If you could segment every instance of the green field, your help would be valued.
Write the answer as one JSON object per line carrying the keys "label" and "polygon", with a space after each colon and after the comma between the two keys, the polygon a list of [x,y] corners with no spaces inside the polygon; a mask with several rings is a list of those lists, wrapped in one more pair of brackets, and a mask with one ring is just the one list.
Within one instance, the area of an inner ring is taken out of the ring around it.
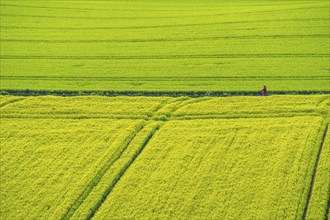
{"label": "green field", "polygon": [[329,0],[265,1],[260,0],[246,1],[192,1],[188,0],[172,1],[150,1],[146,0],[130,1],[77,1],[1,0],[1,57],[1,90],[103,90],[126,91],[257,91],[265,83],[271,91],[330,91],[329,60],[330,45],[329,20]]}
{"label": "green field", "polygon": [[329,120],[328,112],[330,100],[328,95],[256,97],[196,98],[181,97],[177,98],[163,97],[34,97],[0,96],[1,122],[1,170],[0,219],[160,219],[301,219],[304,214],[309,219],[323,219],[326,213],[330,187],[329,158],[329,133],[325,136]]}

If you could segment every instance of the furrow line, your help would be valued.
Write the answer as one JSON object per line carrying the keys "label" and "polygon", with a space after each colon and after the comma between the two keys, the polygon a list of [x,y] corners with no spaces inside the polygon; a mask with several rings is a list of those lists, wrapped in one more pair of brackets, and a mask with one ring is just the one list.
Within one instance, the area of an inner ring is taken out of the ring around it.
{"label": "furrow line", "polygon": [[329,124],[327,124],[325,129],[323,135],[318,152],[314,167],[314,168],[311,181],[306,203],[305,206],[302,218],[304,220],[306,219],[306,215],[308,210],[308,208],[312,193],[314,185],[316,175],[317,171],[317,169],[320,157],[322,151],[323,145],[325,141],[326,135],[328,130]]}
{"label": "furrow line", "polygon": [[[66,220],[71,218],[75,212],[80,206],[96,186],[102,179],[103,177],[113,164],[118,160],[141,130],[145,127],[147,122],[145,121],[141,123],[137,129],[124,141],[123,147],[104,164],[97,174],[88,185],[80,195],[75,201],[68,209],[66,213],[62,216],[61,220]],[[153,110],[153,115],[163,107],[164,107],[164,103],[165,103],[169,100],[166,100],[162,102]],[[117,176],[113,181],[113,186],[118,182],[120,178],[118,180]],[[127,168],[126,166],[120,171],[119,175],[123,170],[128,169],[129,165]],[[130,162],[132,163],[134,160]]]}
{"label": "furrow line", "polygon": [[251,79],[256,79],[265,80],[263,79],[271,80],[269,79],[276,80],[282,80],[280,79],[289,80],[293,79],[296,80],[303,79],[301,80],[316,79],[323,79],[330,80],[330,75],[302,76],[289,75],[283,76],[239,76],[241,75],[235,76],[183,76],[185,77],[177,76],[155,76],[137,77],[113,76],[109,77],[105,76],[85,76],[81,77],[69,76],[32,76],[16,75],[14,76],[0,76],[0,79],[11,80],[64,80],[62,81],[69,80],[67,81],[74,80],[82,80],[105,81],[192,81],[199,80],[197,81],[220,80],[233,80],[237,79],[241,80],[242,79],[246,80]]}
{"label": "furrow line", "polygon": [[[91,212],[90,213],[86,218],[88,220],[92,219],[96,213],[113,190],[116,185],[124,175],[125,173],[134,162],[139,155],[140,155],[156,132],[165,124],[165,122],[161,124],[154,127],[153,129],[148,135],[142,144],[137,152],[133,155],[128,162],[120,171],[110,185],[103,194],[100,200],[91,208]],[[168,113],[170,116],[176,111],[186,105],[194,102],[198,102],[208,100],[208,98],[203,98],[205,99],[195,100],[190,100],[192,99],[184,100],[177,100],[173,103],[177,102],[180,104],[179,105]],[[155,113],[165,106],[160,104],[161,107],[157,107]]]}
{"label": "furrow line", "polygon": [[158,125],[150,132],[146,138],[143,143],[135,154],[130,159],[126,164],[119,172],[115,178],[110,185],[103,194],[100,200],[91,208],[91,211],[90,214],[85,218],[89,220],[92,219],[95,214],[99,209],[102,205],[109,195],[113,190],[117,183],[118,183],[125,173],[144,149],[156,132],[160,129],[161,125]]}
{"label": "furrow line", "polygon": [[139,19],[143,20],[148,19],[165,19],[180,18],[180,16],[162,17],[92,17],[80,16],[82,17],[74,16],[59,16],[41,15],[32,15],[14,14],[1,14],[1,16],[6,17],[20,17],[39,18],[49,18],[68,19],[77,19],[82,20],[80,19],[95,20],[135,20]]}
{"label": "furrow line", "polygon": [[[275,22],[296,21],[298,22],[303,21],[322,21],[326,22],[329,20],[326,18],[299,18],[297,19],[275,19],[263,20],[259,20],[245,21],[247,20],[241,21],[232,21],[222,22],[204,23],[184,24],[172,24],[160,25],[140,26],[117,26],[107,27],[107,29],[140,29],[159,28],[180,27],[190,27],[212,25],[223,25],[230,24],[228,25],[235,24],[243,24],[252,23],[271,22]],[[52,29],[64,29],[62,28],[56,27],[52,27]],[[37,27],[35,28],[42,29],[44,28]],[[82,28],[77,28],[80,29]]]}
{"label": "furrow line", "polygon": [[[148,11],[152,12],[159,11],[163,12],[166,11],[170,12],[177,11],[185,11],[190,12],[192,11],[197,12],[201,12],[218,11],[214,9],[212,10],[207,9],[209,10],[185,9],[139,9],[134,9],[114,8],[96,8],[74,7],[76,8],[70,7],[57,7],[37,6],[27,5],[7,4],[0,4],[0,5],[10,7],[17,7],[34,8],[47,9],[60,10],[58,9],[67,10],[73,10],[82,11],[80,10],[87,11],[133,11]],[[94,4],[90,4],[94,6],[96,5]],[[233,13],[231,14],[235,14],[237,13]],[[104,4],[101,5],[104,6]],[[83,4],[86,5],[88,4]]]}
{"label": "furrow line", "polygon": [[25,99],[26,98],[18,98],[14,99],[8,100],[2,103],[0,103],[0,108],[1,108],[10,104],[18,102]]}
{"label": "furrow line", "polygon": [[117,152],[108,159],[91,181],[79,196],[74,202],[67,210],[67,212],[63,215],[61,219],[64,220],[70,219],[74,213],[84,201],[88,196],[91,192],[101,180],[105,174],[109,169],[114,162],[117,161],[129,145],[137,134],[144,128],[145,124],[144,123],[146,122],[144,122],[140,124],[136,130],[127,137],[122,145]]}
{"label": "furrow line", "polygon": [[128,120],[127,119],[133,120],[137,120],[158,121],[181,120],[182,121],[197,120],[201,120],[234,119],[240,119],[263,118],[284,118],[293,117],[316,116],[323,116],[323,114],[317,112],[313,113],[309,112],[301,112],[301,114],[297,114],[275,115],[267,115],[259,114],[246,116],[242,115],[236,116],[211,116],[207,115],[204,117],[187,117],[173,116],[169,118],[161,118],[161,114],[159,118],[149,117],[150,118],[135,117],[114,117],[110,116],[90,117],[86,116],[68,117],[65,116],[61,117],[51,117],[29,116],[16,116],[18,115],[10,116],[11,115],[0,116],[0,118],[5,119],[9,119],[13,118],[18,119],[36,119],[57,120],[61,120],[65,119],[74,120],[87,120],[94,119],[92,120],[102,119]]}
{"label": "furrow line", "polygon": [[312,58],[329,57],[329,54],[317,54],[307,53],[305,54],[206,54],[192,55],[188,54],[158,55],[151,55],[147,56],[143,55],[139,56],[110,56],[112,55],[106,56],[35,56],[37,55],[31,56],[27,56],[21,55],[23,56],[11,55],[1,55],[0,59],[7,60],[66,60],[159,60],[166,59],[164,60],[183,59],[196,59],[219,58],[288,58],[307,57]]}
{"label": "furrow line", "polygon": [[217,36],[209,37],[187,38],[166,38],[144,39],[111,39],[89,40],[82,40],[84,39],[78,40],[79,39],[71,40],[64,40],[56,39],[52,40],[40,39],[41,40],[33,39],[1,39],[1,42],[8,42],[31,43],[55,43],[68,44],[77,43],[81,44],[90,43],[138,43],[161,42],[178,42],[201,41],[208,40],[241,39],[264,39],[268,38],[272,39],[295,38],[329,38],[330,36],[329,34],[306,34],[304,35],[253,35],[231,36]]}
{"label": "furrow line", "polygon": [[[27,5],[7,4],[0,4],[2,6],[12,7],[35,8],[58,10],[73,10],[82,11],[80,10],[89,11],[187,11],[204,12],[209,12],[218,11],[215,9],[209,10],[203,9],[205,10],[198,10],[186,9],[188,10],[180,9],[182,10],[174,9],[166,10],[138,9],[127,9],[99,8],[101,9],[93,8],[86,8],[82,7],[78,8],[62,7],[57,7],[37,6]],[[308,4],[309,7],[301,7],[300,4],[298,8],[280,9],[273,10],[269,10],[251,11],[231,13],[223,13],[195,15],[191,17],[198,17],[196,16],[203,17],[213,16],[226,15],[245,14],[266,13],[281,12],[286,11],[307,10],[323,8],[325,7],[316,6],[312,7]],[[181,16],[184,17],[189,17],[187,16]]]}
{"label": "furrow line", "polygon": [[[34,26],[6,26],[0,25],[0,28],[3,29],[32,29],[51,30],[74,30],[72,31],[79,30],[77,31],[86,30],[105,30],[112,29],[115,27],[108,27],[104,26],[96,27],[56,27],[42,26],[38,27]],[[306,29],[315,28],[329,28],[329,26],[321,25],[323,26],[317,25],[319,26],[312,25],[314,26],[298,26],[296,25],[291,27],[289,26],[278,26],[276,27],[277,29],[282,28],[286,28],[284,29],[291,28],[297,29],[308,28]],[[217,29],[220,30],[261,30],[270,29],[272,28],[266,27],[257,27],[259,28],[253,27],[255,28],[229,28]]]}
{"label": "furrow line", "polygon": [[326,213],[324,217],[324,220],[329,220],[330,214],[330,195],[328,198],[327,208]]}

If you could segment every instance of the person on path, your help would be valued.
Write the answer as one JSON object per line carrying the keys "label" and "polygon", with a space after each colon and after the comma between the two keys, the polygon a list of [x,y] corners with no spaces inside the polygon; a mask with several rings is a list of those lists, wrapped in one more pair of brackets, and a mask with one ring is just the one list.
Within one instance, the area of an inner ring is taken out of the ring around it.
{"label": "person on path", "polygon": [[265,84],[262,89],[261,88],[260,92],[262,96],[267,96],[268,95],[267,90],[267,88]]}

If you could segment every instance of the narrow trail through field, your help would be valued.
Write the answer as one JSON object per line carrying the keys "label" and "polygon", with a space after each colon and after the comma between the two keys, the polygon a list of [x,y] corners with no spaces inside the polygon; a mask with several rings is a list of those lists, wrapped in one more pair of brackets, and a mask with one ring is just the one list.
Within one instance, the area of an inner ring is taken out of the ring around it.
{"label": "narrow trail through field", "polygon": [[310,184],[309,184],[310,186],[307,199],[304,210],[302,218],[304,220],[306,219],[306,215],[308,210],[308,208],[312,194],[313,189],[316,175],[317,171],[318,165],[322,151],[322,150],[325,140],[329,125],[330,124],[327,124],[325,129],[323,135],[320,145],[314,167],[312,178]]}
{"label": "narrow trail through field", "polygon": [[[214,91],[149,91],[129,90],[125,91],[103,90],[42,90],[0,90],[0,94],[4,95],[21,96],[45,96],[49,95],[58,96],[108,96],[147,96],[160,97],[164,96],[171,97],[180,97],[184,96],[193,97],[208,97],[247,96],[261,96],[257,91]],[[276,90],[274,91],[270,91],[270,95],[302,95],[325,94],[330,94],[330,90],[302,90],[282,91]]]}

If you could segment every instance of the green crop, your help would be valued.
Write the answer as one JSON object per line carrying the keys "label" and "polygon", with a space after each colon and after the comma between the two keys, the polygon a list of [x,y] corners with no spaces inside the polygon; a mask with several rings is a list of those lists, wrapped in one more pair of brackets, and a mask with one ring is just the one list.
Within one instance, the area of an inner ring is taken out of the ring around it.
{"label": "green crop", "polygon": [[50,90],[101,90],[130,91],[258,91],[264,83],[273,91],[329,91],[329,0],[308,1],[304,0],[266,1],[262,0],[244,1],[219,1],[211,0],[196,2],[186,0],[174,1],[151,1],[147,0],[127,1],[66,1],[56,2],[50,1],[14,0],[1,0],[1,77],[1,90],[17,89]]}
{"label": "green crop", "polygon": [[[300,219],[307,205],[307,219],[324,217],[329,195],[328,172],[328,139],[324,142],[319,162],[317,157],[328,120],[329,95],[315,95],[310,96],[292,96],[200,98],[140,97],[24,97],[0,96],[1,144],[0,166],[1,164],[0,219],[93,219],[142,218],[175,218],[216,219],[245,218],[262,219],[277,218]],[[312,175],[316,172],[315,186],[311,186]],[[311,201],[306,202],[311,188]],[[318,166],[314,172],[315,162]]]}

